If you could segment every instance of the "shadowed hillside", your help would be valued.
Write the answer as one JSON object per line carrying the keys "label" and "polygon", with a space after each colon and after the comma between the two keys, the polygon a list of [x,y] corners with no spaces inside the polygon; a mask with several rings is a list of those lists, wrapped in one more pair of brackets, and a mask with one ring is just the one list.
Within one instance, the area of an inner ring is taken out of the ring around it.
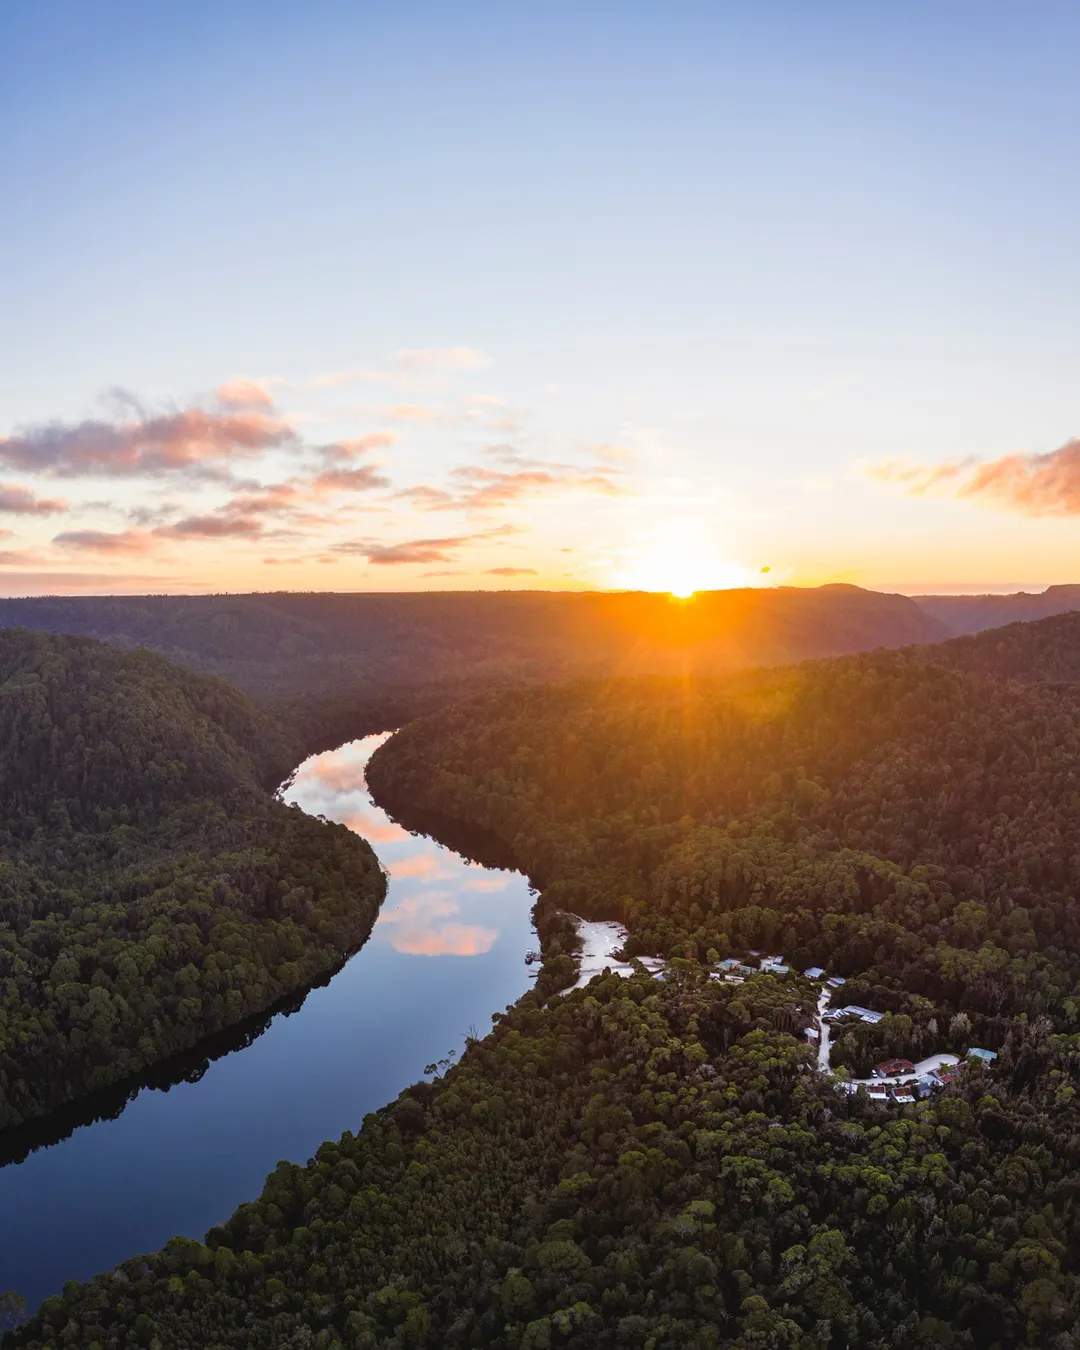
{"label": "shadowed hillside", "polygon": [[146,651],[119,652],[91,640],[12,630],[0,634],[0,1067],[0,1128],[15,1125],[130,1076],[292,995],[335,967],[370,932],[385,886],[369,845],[353,833],[291,809],[271,795],[300,753],[286,732],[243,694]]}
{"label": "shadowed hillside", "polygon": [[388,690],[415,691],[406,712],[426,710],[423,696],[415,693],[434,682],[463,688],[535,681],[585,674],[715,671],[936,640],[948,634],[936,620],[928,617],[908,598],[837,585],[811,589],[785,588],[705,592],[686,602],[651,593],[498,592],[394,594],[281,593],[227,596],[55,597],[0,600],[0,624],[92,636],[117,646],[148,646],[200,671],[221,676],[250,693],[280,703],[297,699],[384,696]]}

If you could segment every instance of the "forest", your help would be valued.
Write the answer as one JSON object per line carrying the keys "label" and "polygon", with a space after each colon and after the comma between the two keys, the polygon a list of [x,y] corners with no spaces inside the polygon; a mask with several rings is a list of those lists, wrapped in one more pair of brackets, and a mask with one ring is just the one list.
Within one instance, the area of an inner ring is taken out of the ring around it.
{"label": "forest", "polygon": [[331,970],[365,939],[377,914],[386,884],[370,846],[351,832],[285,806],[272,795],[301,753],[290,735],[244,696],[222,683],[182,670],[153,652],[120,652],[91,640],[9,630],[0,633],[0,874],[0,1127],[14,1126],[131,1076],[265,1009]]}
{"label": "forest", "polygon": [[393,726],[485,690],[617,671],[721,670],[942,639],[952,631],[908,598],[839,585],[705,592],[684,602],[662,594],[545,592],[348,593],[0,598],[0,624],[90,636],[121,647],[151,647],[200,672],[221,677],[267,704],[322,747]]}
{"label": "forest", "polygon": [[[409,724],[374,754],[368,776],[378,800],[455,819],[499,838],[540,888],[536,917],[547,957],[541,980],[451,1067],[429,1075],[304,1164],[280,1163],[257,1198],[198,1241],[181,1239],[48,1301],[9,1343],[31,1348],[319,1347],[325,1350],[485,1347],[512,1350],[956,1347],[960,1350],[1080,1347],[1080,924],[1075,899],[1080,870],[1080,614],[938,644],[716,676],[630,677],[488,692]],[[805,1038],[818,987],[798,972],[815,965],[846,978],[843,997],[887,1014],[876,1026],[838,1027],[833,1066],[861,1076],[880,1058],[991,1047],[998,1060],[968,1063],[952,1085],[911,1106],[883,1106],[816,1073]],[[601,976],[569,993],[568,912],[625,923],[628,954],[667,957],[666,978]],[[722,957],[782,951],[791,974],[753,974],[738,986],[708,977]]]}

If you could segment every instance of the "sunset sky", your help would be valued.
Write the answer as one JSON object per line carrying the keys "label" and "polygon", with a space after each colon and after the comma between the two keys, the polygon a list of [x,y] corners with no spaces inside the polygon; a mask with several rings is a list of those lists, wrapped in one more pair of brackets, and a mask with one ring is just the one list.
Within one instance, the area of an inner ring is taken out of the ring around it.
{"label": "sunset sky", "polygon": [[1075,84],[1080,6],[1052,3],[648,3],[549,0],[541,5],[428,2],[12,0],[0,12],[0,593],[637,586],[662,589],[843,580],[892,590],[1014,588],[1080,579],[1080,185]]}

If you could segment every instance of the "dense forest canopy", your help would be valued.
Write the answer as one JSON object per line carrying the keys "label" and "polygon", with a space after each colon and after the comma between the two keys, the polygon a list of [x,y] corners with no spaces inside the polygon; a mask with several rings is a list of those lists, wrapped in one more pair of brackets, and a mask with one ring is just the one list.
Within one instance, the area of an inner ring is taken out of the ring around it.
{"label": "dense forest canopy", "polygon": [[[210,1347],[435,1348],[701,1350],[1080,1347],[1080,925],[1075,896],[1080,873],[1080,614],[934,646],[724,676],[622,678],[490,694],[409,725],[377,752],[368,772],[377,796],[453,817],[499,836],[542,887],[537,914],[549,957],[539,983],[446,1073],[416,1086],[302,1166],[280,1163],[259,1197],[198,1242],[181,1239],[49,1301],[12,1342],[29,1350]],[[833,1065],[860,1075],[883,1058],[992,1047],[996,1062],[973,1061],[930,1100],[884,1106],[817,1073],[802,1031],[812,1019],[819,986],[797,972],[814,965],[848,978],[843,997],[886,1014],[874,1026],[837,1026]],[[605,976],[563,995],[565,910],[626,923],[628,952],[668,957],[667,978]],[[794,970],[729,984],[708,977],[729,952],[754,963],[753,951],[783,952]]]}
{"label": "dense forest canopy", "polygon": [[15,1125],[98,1088],[117,1082],[297,992],[334,966],[369,933],[383,893],[383,878],[371,849],[349,830],[310,818],[271,795],[300,754],[292,736],[238,692],[145,651],[121,652],[90,640],[10,630],[0,635],[0,991],[0,1127]]}
{"label": "dense forest canopy", "polygon": [[0,600],[0,624],[91,636],[123,647],[148,646],[200,671],[224,677],[247,692],[288,710],[321,744],[393,725],[486,688],[617,671],[720,670],[935,640],[949,631],[903,596],[873,593],[851,586],[706,592],[685,603],[665,595],[534,592],[279,594],[204,596],[64,597]]}
{"label": "dense forest canopy", "polygon": [[1074,900],[1080,869],[1076,821],[1080,794],[1080,684],[1030,678],[1078,663],[1080,616],[1069,616],[921,650],[877,653],[718,680],[627,680],[503,694],[445,711],[403,730],[371,763],[375,791],[469,819],[503,837],[544,890],[542,907],[566,906],[628,923],[634,951],[695,957],[752,947],[781,948],[799,966],[826,965],[884,990],[907,1011],[915,998],[986,1017],[1048,1013],[1062,1030],[1080,1026],[1080,914]]}

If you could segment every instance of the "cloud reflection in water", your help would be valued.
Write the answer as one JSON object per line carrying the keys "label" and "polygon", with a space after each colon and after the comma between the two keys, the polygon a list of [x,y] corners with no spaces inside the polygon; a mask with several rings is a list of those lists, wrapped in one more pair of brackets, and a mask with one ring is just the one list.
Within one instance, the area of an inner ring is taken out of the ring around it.
{"label": "cloud reflection in water", "polygon": [[313,758],[301,766],[285,798],[303,802],[304,809],[341,823],[363,836],[374,846],[390,878],[390,889],[372,935],[372,942],[385,941],[398,952],[421,956],[481,956],[491,951],[501,930],[492,924],[492,899],[507,888],[512,873],[500,874],[470,863],[432,840],[410,834],[370,801],[364,771],[376,742],[371,738]]}

